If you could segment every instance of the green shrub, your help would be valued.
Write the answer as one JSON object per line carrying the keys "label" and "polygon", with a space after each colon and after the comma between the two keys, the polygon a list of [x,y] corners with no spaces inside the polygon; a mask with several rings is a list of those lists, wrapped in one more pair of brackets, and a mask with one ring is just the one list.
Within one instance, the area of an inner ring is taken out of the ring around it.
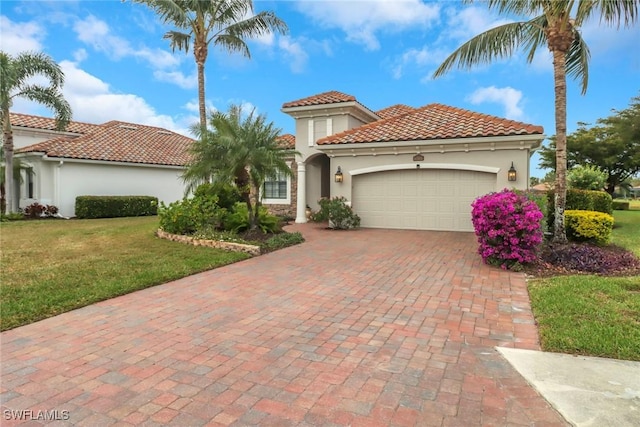
{"label": "green shrub", "polygon": [[18,212],[11,212],[4,214],[0,214],[0,222],[14,221],[19,220],[24,220],[26,216],[22,213]]}
{"label": "green shrub", "polygon": [[194,197],[209,195],[215,195],[217,198],[217,205],[230,211],[231,211],[235,203],[242,201],[240,194],[235,185],[215,183],[214,184],[206,183],[198,186],[194,193]]}
{"label": "green shrub", "polygon": [[223,219],[226,214],[226,210],[221,208],[217,204],[217,196],[202,192],[196,196],[171,203],[167,206],[162,202],[158,214],[159,214],[160,228],[169,233],[175,234],[190,235],[203,228],[208,226],[219,227]]}
{"label": "green shrub", "polygon": [[565,213],[565,221],[567,236],[570,240],[577,241],[584,241],[593,242],[600,245],[606,244],[609,240],[612,231],[614,220],[612,216],[602,212],[579,210],[567,210]]}
{"label": "green shrub", "polygon": [[75,213],[77,218],[91,219],[96,218],[104,218],[127,217],[156,215],[158,206],[158,198],[150,196],[77,196],[75,204]]}
{"label": "green shrub", "polygon": [[593,202],[593,209],[594,211],[606,213],[610,215],[613,213],[613,200],[611,196],[607,193],[603,191],[592,191],[591,195]]}
{"label": "green shrub", "polygon": [[614,200],[613,199],[612,204],[614,210],[629,210],[630,208],[630,202],[625,200]]}
{"label": "green shrub", "polygon": [[283,232],[275,235],[264,242],[261,246],[262,252],[267,252],[272,251],[294,245],[304,242],[304,239],[301,233],[298,232],[290,233]]}
{"label": "green shrub", "polygon": [[319,202],[321,209],[312,216],[313,221],[320,222],[329,221],[330,228],[339,229],[348,229],[360,227],[360,217],[355,213],[351,207],[346,204],[346,199],[343,197],[336,197],[329,199],[321,199]]}
{"label": "green shrub", "polygon": [[[565,210],[581,210],[602,212],[608,214],[613,212],[611,195],[603,191],[597,191],[573,189],[567,189]],[[547,208],[547,227],[552,230],[555,217],[555,194],[554,190],[550,190],[547,194],[548,205]]]}
{"label": "green shrub", "polygon": [[601,171],[598,167],[590,165],[585,166],[578,166],[571,169],[567,175],[567,181],[569,186],[574,189],[591,190],[602,190],[606,183],[608,176],[606,172]]}
{"label": "green shrub", "polygon": [[[248,230],[249,228],[249,215],[246,203],[240,202],[236,202],[230,212],[225,217],[223,223],[223,229],[236,233]],[[264,206],[260,206],[259,210],[258,225],[263,233],[275,233],[280,231],[280,220],[277,216],[270,214]]]}

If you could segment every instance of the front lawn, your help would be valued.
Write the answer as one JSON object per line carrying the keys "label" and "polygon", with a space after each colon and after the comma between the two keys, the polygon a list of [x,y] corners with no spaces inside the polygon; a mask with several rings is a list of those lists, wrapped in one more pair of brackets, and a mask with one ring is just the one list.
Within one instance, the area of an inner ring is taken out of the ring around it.
{"label": "front lawn", "polygon": [[1,279],[0,330],[6,330],[30,323],[96,302],[242,260],[249,256],[244,254],[182,244],[156,238],[154,232],[158,226],[158,217],[77,220],[44,220],[5,222],[1,224],[0,241],[2,274]]}
{"label": "front lawn", "polygon": [[[607,277],[588,275],[571,275],[532,280],[529,284],[529,291],[533,312],[538,324],[543,351],[568,353],[640,361],[640,277]],[[614,211],[615,225],[612,236],[612,243],[624,247],[640,257],[640,211]]]}

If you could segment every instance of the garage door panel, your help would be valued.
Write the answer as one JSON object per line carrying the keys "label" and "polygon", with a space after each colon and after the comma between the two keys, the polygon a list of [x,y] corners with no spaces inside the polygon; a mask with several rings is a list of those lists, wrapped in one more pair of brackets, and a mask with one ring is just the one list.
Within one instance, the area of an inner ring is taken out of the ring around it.
{"label": "garage door panel", "polygon": [[473,231],[471,220],[471,204],[475,198],[495,190],[496,182],[496,174],[459,170],[412,169],[408,170],[380,172],[355,176],[353,182],[353,207],[362,220],[362,227]]}

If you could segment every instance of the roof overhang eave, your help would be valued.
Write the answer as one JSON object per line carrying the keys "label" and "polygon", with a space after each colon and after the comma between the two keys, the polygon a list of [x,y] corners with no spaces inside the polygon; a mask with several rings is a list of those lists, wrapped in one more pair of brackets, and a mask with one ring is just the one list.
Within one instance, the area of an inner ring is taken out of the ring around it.
{"label": "roof overhang eave", "polygon": [[338,156],[375,153],[380,154],[388,154],[459,151],[489,151],[510,149],[533,150],[539,148],[545,138],[545,134],[528,134],[526,135],[517,135],[486,137],[460,138],[427,140],[412,140],[381,142],[338,144],[327,144],[314,146],[320,151],[330,156]]}
{"label": "roof overhang eave", "polygon": [[348,102],[343,102],[328,104],[323,104],[306,106],[284,107],[280,110],[284,113],[296,118],[316,117],[324,115],[329,115],[338,113],[343,114],[350,112],[356,116],[362,116],[370,121],[376,121],[380,119],[380,117],[360,103],[356,101],[346,101]]}
{"label": "roof overhang eave", "polygon": [[186,165],[182,166],[176,165],[149,163],[125,162],[121,161],[112,161],[102,160],[84,159],[72,158],[60,156],[49,156],[43,153],[42,160],[45,161],[55,162],[72,163],[78,163],[102,165],[120,166],[156,168],[171,169],[181,170],[186,168]]}

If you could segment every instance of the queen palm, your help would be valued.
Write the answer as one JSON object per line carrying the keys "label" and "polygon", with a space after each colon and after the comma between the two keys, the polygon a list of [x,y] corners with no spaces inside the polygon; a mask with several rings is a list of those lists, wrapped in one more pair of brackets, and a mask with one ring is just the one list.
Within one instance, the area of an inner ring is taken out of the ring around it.
{"label": "queen palm", "polygon": [[[57,130],[63,130],[71,119],[72,113],[70,105],[64,98],[61,92],[64,81],[64,75],[59,65],[44,53],[21,53],[14,57],[0,50],[0,120],[2,121],[3,133],[4,173],[6,210],[11,212],[14,203],[13,184],[12,186],[14,166],[13,155],[14,150],[12,126],[10,120],[10,112],[14,99],[20,97],[39,103],[54,111]],[[48,81],[49,85],[44,85],[31,81],[35,77],[43,77]]]}
{"label": "queen palm", "polygon": [[259,215],[261,187],[267,177],[274,176],[279,172],[290,176],[292,173],[286,159],[298,153],[290,150],[283,150],[277,143],[281,131],[271,122],[267,123],[265,115],[255,115],[255,109],[244,115],[241,106],[232,105],[228,113],[212,112],[209,119],[211,129],[202,128],[199,124],[191,127],[198,140],[191,148],[192,159],[182,177],[192,189],[212,176],[213,184],[235,184],[248,209],[250,229],[256,229],[259,224]]}
{"label": "queen palm", "polygon": [[508,23],[489,30],[476,36],[461,46],[446,59],[434,73],[434,77],[441,76],[455,66],[468,69],[475,65],[488,63],[496,59],[511,56],[517,48],[523,48],[527,54],[527,61],[531,63],[538,48],[546,46],[552,54],[555,91],[555,116],[556,162],[554,242],[567,242],[564,223],[564,212],[566,201],[566,174],[567,164],[566,141],[566,75],[580,80],[582,94],[586,93],[588,82],[588,72],[589,50],[579,31],[582,24],[594,16],[599,16],[601,21],[607,25],[630,26],[638,20],[639,0],[487,0],[488,6],[495,9],[500,13],[534,16],[527,21]]}
{"label": "queen palm", "polygon": [[250,52],[245,39],[268,34],[275,31],[285,34],[288,30],[288,26],[271,11],[263,11],[254,15],[253,0],[132,0],[136,2],[146,4],[157,14],[164,23],[177,26],[177,30],[168,31],[163,37],[169,40],[172,51],[179,50],[188,52],[192,41],[193,52],[197,66],[200,127],[206,128],[205,84],[205,77],[204,73],[210,42],[230,52],[238,52],[246,57],[250,57]]}

